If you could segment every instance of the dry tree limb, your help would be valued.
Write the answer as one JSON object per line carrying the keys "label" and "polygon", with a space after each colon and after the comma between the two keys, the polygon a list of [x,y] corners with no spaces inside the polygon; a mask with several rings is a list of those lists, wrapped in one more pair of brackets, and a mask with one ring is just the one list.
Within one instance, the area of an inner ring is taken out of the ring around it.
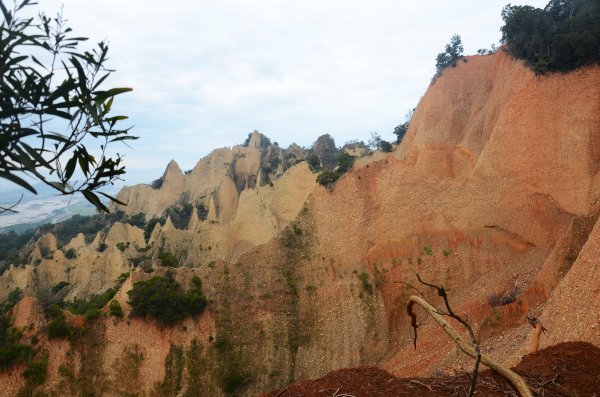
{"label": "dry tree limb", "polygon": [[539,342],[542,331],[544,334],[547,330],[539,320],[535,317],[527,316],[526,318],[529,323],[535,329],[532,338],[530,348],[530,353],[536,352],[539,348]]}
{"label": "dry tree limb", "polygon": [[410,380],[409,383],[413,383],[424,387],[431,391],[433,391],[433,389],[428,385],[413,379],[414,380]]}
{"label": "dry tree limb", "polygon": [[[454,313],[449,303],[447,294],[443,286],[439,286],[423,281],[417,273],[416,275],[420,283],[421,283],[437,290],[439,296],[442,297],[446,308],[446,312],[437,309],[437,314],[448,316],[460,322],[468,331],[471,341],[471,345],[475,352],[475,360],[473,368],[470,374],[471,381],[469,391],[466,397],[471,397],[474,395],[477,383],[479,366],[481,361],[481,356],[480,343],[476,337],[474,332],[468,320],[461,317]],[[416,316],[412,318],[411,323],[416,324]],[[416,337],[417,333],[415,327],[415,339],[414,344],[416,350]],[[425,298],[422,293],[421,296]]]}
{"label": "dry tree limb", "polygon": [[[463,338],[444,318],[440,310],[430,304],[424,299],[413,294],[409,299],[408,307],[412,310],[413,305],[417,304],[423,308],[442,328],[454,341],[463,352],[473,358],[477,358],[478,354],[482,363],[502,376],[512,384],[519,393],[520,397],[534,397],[523,378],[505,366],[497,362],[493,359],[484,354],[477,352],[473,346],[463,339]],[[416,315],[412,312],[411,317],[416,319]]]}

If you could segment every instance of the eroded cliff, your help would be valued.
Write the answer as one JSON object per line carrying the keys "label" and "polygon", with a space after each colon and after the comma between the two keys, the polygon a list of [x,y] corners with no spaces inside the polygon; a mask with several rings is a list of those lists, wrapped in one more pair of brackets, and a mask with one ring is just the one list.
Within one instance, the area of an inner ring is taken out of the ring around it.
{"label": "eroded cliff", "polygon": [[[434,81],[417,107],[403,143],[392,153],[363,158],[329,190],[317,185],[306,163],[297,164],[272,180],[273,186],[261,183],[257,138],[253,135],[247,148],[216,151],[185,176],[173,162],[166,170],[160,190],[146,185],[124,190],[118,197],[131,205],[125,211],[157,215],[176,202],[204,200],[214,214],[204,221],[192,221],[184,231],[168,223],[155,229],[146,248],[141,229],[115,225],[109,234],[119,234],[104,253],[78,240],[70,243],[80,252],[69,273],[59,251],[36,265],[10,269],[0,280],[3,295],[16,285],[27,290],[34,274],[49,287],[63,279],[69,281],[68,296],[76,296],[81,285],[98,292],[113,285],[105,281],[123,271],[134,270],[115,297],[128,312],[126,293],[136,281],[151,277],[131,262],[144,255],[156,274],[170,274],[186,286],[194,275],[201,277],[209,303],[207,312],[171,327],[160,326],[152,320],[100,318],[87,326],[91,334],[69,342],[47,341],[43,335],[45,325],[34,300],[26,299],[14,308],[17,326],[39,317],[31,332],[40,331],[40,348],[48,353],[48,380],[39,388],[51,392],[66,387],[81,393],[89,377],[101,395],[119,395],[128,380],[135,395],[252,395],[298,379],[320,376],[332,369],[367,364],[380,366],[395,374],[413,375],[466,365],[449,342],[422,313],[416,352],[404,304],[413,290],[404,283],[417,284],[415,274],[446,287],[455,311],[467,315],[482,338],[485,351],[512,365],[528,348],[531,328],[525,320],[526,313],[540,317],[550,332],[542,345],[578,339],[600,345],[598,264],[598,200],[600,193],[600,67],[594,66],[563,75],[537,76],[500,50],[495,55],[468,57]],[[1,376],[14,396],[22,384],[18,368]],[[162,268],[157,255],[168,250],[180,260],[182,268]],[[110,246],[122,241],[132,244],[122,251]],[[423,288],[425,295],[435,301],[434,293]],[[123,367],[134,371],[125,376]],[[51,236],[43,244],[53,245]]]}

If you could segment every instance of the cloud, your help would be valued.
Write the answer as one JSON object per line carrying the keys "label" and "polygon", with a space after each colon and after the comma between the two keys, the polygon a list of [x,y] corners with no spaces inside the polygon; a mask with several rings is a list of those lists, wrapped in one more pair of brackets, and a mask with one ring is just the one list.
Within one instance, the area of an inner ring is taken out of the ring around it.
{"label": "cloud", "polygon": [[[74,0],[46,0],[39,5],[52,14],[64,2],[64,13],[77,34],[92,37],[91,43],[107,38],[110,42],[110,66],[117,70],[108,84],[132,86],[135,91],[120,98],[114,105],[130,116],[140,140],[132,144],[135,150],[127,152],[128,167],[135,175],[161,168],[173,157],[185,168],[191,168],[200,157],[217,147],[242,142],[248,132],[257,129],[284,145],[294,142],[308,146],[320,133],[331,133],[340,144],[352,138],[367,139],[370,131],[378,131],[391,140],[393,127],[403,121],[406,111],[414,107],[427,88],[434,71],[434,59],[455,32],[461,35],[467,54],[499,41],[500,11],[507,1],[480,1],[474,0],[411,2],[384,0],[370,3],[344,0],[291,2],[282,0],[169,2],[153,0],[104,1]],[[527,3],[540,7],[546,2],[537,0]]]}

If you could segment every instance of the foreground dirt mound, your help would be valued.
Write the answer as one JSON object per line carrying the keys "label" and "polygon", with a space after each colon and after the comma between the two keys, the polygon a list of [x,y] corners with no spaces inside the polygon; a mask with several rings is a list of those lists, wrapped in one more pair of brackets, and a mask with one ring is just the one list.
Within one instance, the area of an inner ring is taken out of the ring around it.
{"label": "foreground dirt mound", "polygon": [[[352,369],[342,369],[315,380],[304,380],[284,388],[266,393],[261,397],[328,397],[335,396],[372,397],[395,396],[451,396],[462,395],[469,389],[469,379],[467,375],[459,375],[446,377],[405,379],[395,377],[386,371],[373,367],[361,367]],[[590,344],[577,342],[559,344],[526,356],[514,369],[525,378],[533,393],[538,396],[594,396],[600,392],[600,349]],[[517,396],[516,392],[501,378],[487,369],[480,373],[476,395],[492,397],[509,396]]]}

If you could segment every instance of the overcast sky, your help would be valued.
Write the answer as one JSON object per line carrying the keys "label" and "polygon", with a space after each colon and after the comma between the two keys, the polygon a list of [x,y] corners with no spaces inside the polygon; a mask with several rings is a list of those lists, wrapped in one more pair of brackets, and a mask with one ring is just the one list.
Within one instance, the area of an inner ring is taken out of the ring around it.
{"label": "overcast sky", "polygon": [[435,58],[455,32],[461,35],[467,55],[500,40],[501,8],[508,2],[543,7],[546,1],[477,0],[427,1],[374,0],[370,2],[345,0],[261,1],[56,0],[39,0],[39,6],[51,16],[64,5],[64,15],[77,35],[90,37],[90,42],[109,40],[110,67],[117,70],[109,84],[113,86],[131,86],[134,92],[120,96],[113,107],[128,115],[140,140],[132,142],[132,150],[122,146],[128,172],[127,183],[148,182],[160,176],[169,160],[175,159],[184,170],[192,168],[198,160],[215,148],[242,143],[248,133],[256,129],[284,147],[294,142],[307,147],[321,134],[330,133],[339,146],[352,139],[367,140],[371,131],[378,131],[383,138],[391,140],[394,127],[404,121],[405,114],[416,105],[426,89],[434,72]]}

